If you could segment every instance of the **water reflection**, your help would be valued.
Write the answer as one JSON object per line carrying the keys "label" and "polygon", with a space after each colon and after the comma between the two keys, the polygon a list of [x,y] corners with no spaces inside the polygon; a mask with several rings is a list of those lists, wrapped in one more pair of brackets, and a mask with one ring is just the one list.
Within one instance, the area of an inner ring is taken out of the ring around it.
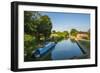
{"label": "water reflection", "polygon": [[76,43],[75,39],[71,39],[69,40],[73,43]]}
{"label": "water reflection", "polygon": [[75,42],[75,40],[73,40],[67,39],[69,40],[64,40],[60,42],[56,45],[54,49],[51,53],[53,53],[51,55],[53,60],[58,60],[69,59],[81,56],[83,54],[78,46]]}

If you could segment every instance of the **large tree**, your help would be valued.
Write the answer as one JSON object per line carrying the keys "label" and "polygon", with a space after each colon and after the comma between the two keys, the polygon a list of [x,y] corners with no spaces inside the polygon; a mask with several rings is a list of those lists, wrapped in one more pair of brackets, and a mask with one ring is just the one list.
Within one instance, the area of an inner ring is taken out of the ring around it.
{"label": "large tree", "polygon": [[24,29],[25,33],[32,35],[34,35],[36,38],[37,42],[41,41],[40,40],[41,34],[44,35],[45,39],[45,40],[49,37],[51,33],[52,25],[50,18],[46,15],[41,15],[41,13],[37,12],[29,11],[25,11],[24,14]]}
{"label": "large tree", "polygon": [[38,31],[36,30],[38,23],[39,25],[39,21],[38,20],[40,17],[41,16],[39,12],[28,11],[24,11],[24,29],[25,33],[30,34],[31,34],[31,35],[36,33]]}
{"label": "large tree", "polygon": [[49,36],[50,36],[52,27],[52,23],[50,19],[47,15],[43,15],[45,16],[41,16],[40,19],[40,23],[37,28],[37,30],[39,33],[44,35],[46,41]]}

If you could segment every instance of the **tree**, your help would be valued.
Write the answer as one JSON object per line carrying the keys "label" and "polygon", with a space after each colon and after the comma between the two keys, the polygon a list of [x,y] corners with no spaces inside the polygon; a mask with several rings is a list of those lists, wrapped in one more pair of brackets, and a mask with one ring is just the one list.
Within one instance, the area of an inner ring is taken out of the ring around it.
{"label": "tree", "polygon": [[43,34],[45,38],[45,40],[50,36],[52,27],[52,23],[50,19],[47,15],[43,15],[45,16],[41,16],[40,19],[40,23],[37,28],[37,31],[40,33],[38,34]]}
{"label": "tree", "polygon": [[42,34],[42,37],[45,37],[45,40],[49,37],[51,33],[52,25],[50,18],[46,15],[44,15],[42,16],[40,12],[32,11],[24,11],[24,41],[25,55],[25,60],[30,60],[31,58],[31,54],[32,50],[36,48],[40,45],[41,45],[40,40]]}
{"label": "tree", "polygon": [[[37,45],[38,41],[37,39],[38,38],[36,34],[37,30],[36,30],[37,27],[38,26],[39,22],[38,20],[39,20],[40,17],[41,16],[39,12],[33,12],[33,11],[24,11],[24,49],[25,51],[24,50],[25,54],[27,55],[25,56],[26,60],[28,59],[29,60],[31,58],[31,53],[33,48],[34,49],[36,47],[35,45]],[[37,37],[37,38],[36,37]],[[34,43],[35,42],[35,43]],[[37,43],[36,42],[37,42]],[[35,43],[36,43],[36,44]],[[33,46],[34,45],[34,46]]]}
{"label": "tree", "polygon": [[52,33],[56,33],[55,29],[54,31],[53,29]]}
{"label": "tree", "polygon": [[25,11],[24,14],[24,29],[25,33],[33,35],[31,34],[33,34],[37,32],[36,30],[38,23],[39,25],[38,18],[41,16],[39,12],[27,11]]}
{"label": "tree", "polygon": [[71,36],[75,36],[76,38],[78,31],[75,29],[71,29],[70,34]]}
{"label": "tree", "polygon": [[33,35],[37,38],[36,39],[38,43],[40,40],[41,34],[44,35],[45,39],[45,40],[49,37],[51,33],[52,25],[50,18],[46,15],[43,15],[42,17],[41,13],[37,12],[29,11],[25,11],[24,14],[24,29],[25,33],[32,35]]}
{"label": "tree", "polygon": [[64,31],[65,35],[65,37],[69,37],[69,32],[68,31]]}

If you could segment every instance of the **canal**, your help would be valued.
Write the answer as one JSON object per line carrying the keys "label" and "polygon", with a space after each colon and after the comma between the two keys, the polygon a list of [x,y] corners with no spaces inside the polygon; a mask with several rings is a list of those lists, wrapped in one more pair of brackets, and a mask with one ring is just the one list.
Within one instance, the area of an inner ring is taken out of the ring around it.
{"label": "canal", "polygon": [[77,58],[83,55],[83,53],[75,41],[70,39],[67,39],[63,40],[57,43],[55,47],[53,48],[48,52],[46,52],[48,53],[43,56],[39,58],[35,59],[35,61],[40,61],[45,60],[43,61],[48,60],[60,60],[73,59]]}
{"label": "canal", "polygon": [[82,52],[81,50],[75,41],[73,40],[67,39],[69,40],[63,40],[57,44],[54,48],[51,53],[51,57],[53,60],[57,60],[70,59],[79,57],[84,54]]}

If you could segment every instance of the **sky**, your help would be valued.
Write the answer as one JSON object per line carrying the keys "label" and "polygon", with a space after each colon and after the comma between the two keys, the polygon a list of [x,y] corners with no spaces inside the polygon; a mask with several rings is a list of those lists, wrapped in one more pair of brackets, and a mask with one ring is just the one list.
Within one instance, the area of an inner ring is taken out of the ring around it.
{"label": "sky", "polygon": [[76,13],[67,13],[53,12],[43,12],[43,15],[48,15],[52,22],[53,27],[52,30],[61,31],[69,31],[74,28],[75,29],[77,29],[79,31],[84,31],[85,32],[89,30],[90,28],[90,14]]}

